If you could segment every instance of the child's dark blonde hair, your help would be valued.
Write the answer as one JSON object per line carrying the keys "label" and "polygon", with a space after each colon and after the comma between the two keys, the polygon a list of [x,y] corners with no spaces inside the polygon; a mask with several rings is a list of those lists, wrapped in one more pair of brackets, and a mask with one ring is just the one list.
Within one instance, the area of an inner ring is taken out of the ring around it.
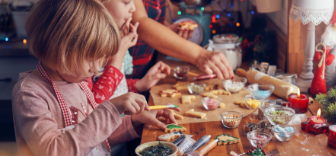
{"label": "child's dark blonde hair", "polygon": [[[26,27],[29,49],[32,54],[51,68],[57,69],[60,72],[73,75],[73,71],[77,68],[84,70],[84,60],[93,61],[100,59],[104,60],[118,52],[119,47],[120,37],[118,28],[109,12],[106,9],[98,0],[39,0],[34,6],[27,20]],[[92,62],[91,68],[96,72],[96,68]]]}

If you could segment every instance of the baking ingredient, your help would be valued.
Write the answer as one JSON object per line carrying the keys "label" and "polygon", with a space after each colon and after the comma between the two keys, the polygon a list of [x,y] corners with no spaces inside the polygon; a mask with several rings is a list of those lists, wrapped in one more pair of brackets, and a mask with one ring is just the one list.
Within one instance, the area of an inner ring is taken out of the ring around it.
{"label": "baking ingredient", "polygon": [[216,109],[218,106],[218,101],[217,101],[213,99],[209,99],[205,101],[209,110]]}
{"label": "baking ingredient", "polygon": [[279,111],[273,111],[269,114],[273,116],[272,121],[277,124],[283,124],[287,123],[288,119],[289,121],[288,114],[281,110],[277,110]]}
{"label": "baking ingredient", "polygon": [[191,84],[191,86],[190,87],[193,93],[198,94],[202,93],[204,89],[205,88],[200,85],[196,84]]}
{"label": "baking ingredient", "polygon": [[249,107],[252,108],[256,108],[261,105],[261,102],[256,99],[248,99],[246,102]]}
{"label": "baking ingredient", "polygon": [[239,118],[239,116],[235,114],[228,114],[224,116],[222,120],[223,124],[231,128],[237,127],[241,120],[241,118]]}
{"label": "baking ingredient", "polygon": [[172,149],[166,146],[160,142],[158,143],[160,144],[153,146],[147,147],[143,150],[140,152],[138,153],[144,156],[167,156],[173,154],[173,153]]}
{"label": "baking ingredient", "polygon": [[250,141],[252,145],[252,146],[256,147],[259,146],[263,147],[266,146],[267,142],[268,144],[267,138],[268,140],[267,136],[263,135],[255,135],[257,136],[252,136],[250,140]]}
{"label": "baking ingredient", "polygon": [[245,83],[241,82],[232,81],[230,80],[226,80],[224,83],[224,87],[227,91],[235,93],[235,92],[239,92],[245,85]]}

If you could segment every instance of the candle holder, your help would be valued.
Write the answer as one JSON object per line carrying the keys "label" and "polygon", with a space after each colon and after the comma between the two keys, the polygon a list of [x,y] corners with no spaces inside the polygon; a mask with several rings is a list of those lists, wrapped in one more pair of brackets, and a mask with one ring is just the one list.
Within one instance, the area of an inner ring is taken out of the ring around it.
{"label": "candle holder", "polygon": [[327,120],[323,119],[323,122],[318,124],[312,123],[314,122],[310,119],[312,118],[308,118],[306,122],[302,122],[301,125],[301,129],[302,131],[311,133],[315,135],[322,134],[326,134],[328,131],[329,125],[327,124]]}
{"label": "candle holder", "polygon": [[329,126],[329,129],[327,133],[328,139],[328,146],[333,147],[331,148],[336,148],[336,125],[333,125]]}
{"label": "candle holder", "polygon": [[300,114],[305,113],[308,111],[309,99],[310,98],[306,95],[302,94],[296,95],[298,94],[290,94],[288,97],[288,106],[294,109],[296,114]]}

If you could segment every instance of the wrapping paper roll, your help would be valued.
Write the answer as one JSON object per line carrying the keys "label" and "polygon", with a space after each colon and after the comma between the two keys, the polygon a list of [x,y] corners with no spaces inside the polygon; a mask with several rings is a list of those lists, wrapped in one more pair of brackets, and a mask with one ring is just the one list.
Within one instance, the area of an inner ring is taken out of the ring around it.
{"label": "wrapping paper roll", "polygon": [[250,69],[247,73],[246,78],[248,82],[252,84],[252,83],[265,84],[270,84],[274,86],[274,89],[273,94],[274,94],[280,97],[288,100],[288,95],[292,93],[298,93],[299,89],[297,86],[291,84],[278,79],[263,73],[256,70]]}

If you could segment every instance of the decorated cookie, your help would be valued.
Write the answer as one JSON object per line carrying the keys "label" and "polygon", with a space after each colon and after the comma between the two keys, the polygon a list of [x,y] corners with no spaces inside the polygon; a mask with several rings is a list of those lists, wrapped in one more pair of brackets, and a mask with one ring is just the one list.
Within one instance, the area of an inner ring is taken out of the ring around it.
{"label": "decorated cookie", "polygon": [[217,145],[223,145],[237,143],[241,140],[240,139],[236,137],[231,136],[226,134],[221,134],[223,135],[218,135],[217,134],[216,139],[218,139]]}
{"label": "decorated cookie", "polygon": [[237,100],[239,101],[235,101],[234,104],[238,105],[243,108],[246,108],[245,101],[243,100]]}
{"label": "decorated cookie", "polygon": [[256,156],[267,156],[267,153],[258,146],[256,147],[255,147],[245,153],[245,155]]}
{"label": "decorated cookie", "polygon": [[174,89],[167,89],[160,91],[161,98],[162,97],[172,97],[172,98],[176,96],[181,95],[181,94],[178,90]]}
{"label": "decorated cookie", "polygon": [[194,117],[201,118],[202,119],[206,117],[206,113],[200,112],[195,112],[194,109],[191,109],[187,111],[183,114],[186,116]]}
{"label": "decorated cookie", "polygon": [[231,95],[231,93],[222,89],[217,89],[219,90],[213,90],[210,92],[216,95]]}
{"label": "decorated cookie", "polygon": [[170,125],[167,125],[164,131],[167,133],[174,132],[178,132],[176,131],[180,132],[183,132],[187,130],[187,129],[181,126],[173,124],[168,124]]}
{"label": "decorated cookie", "polygon": [[191,100],[197,98],[193,95],[183,95],[182,98],[182,104],[191,104]]}
{"label": "decorated cookie", "polygon": [[183,133],[178,131],[179,132],[173,132],[166,134],[165,134],[158,136],[158,140],[161,141],[171,141],[181,136],[182,134],[183,136]]}
{"label": "decorated cookie", "polygon": [[195,23],[191,21],[182,21],[184,22],[180,22],[179,24],[181,27],[181,29],[186,29],[187,28],[191,30],[192,30],[197,27],[199,26]]}

